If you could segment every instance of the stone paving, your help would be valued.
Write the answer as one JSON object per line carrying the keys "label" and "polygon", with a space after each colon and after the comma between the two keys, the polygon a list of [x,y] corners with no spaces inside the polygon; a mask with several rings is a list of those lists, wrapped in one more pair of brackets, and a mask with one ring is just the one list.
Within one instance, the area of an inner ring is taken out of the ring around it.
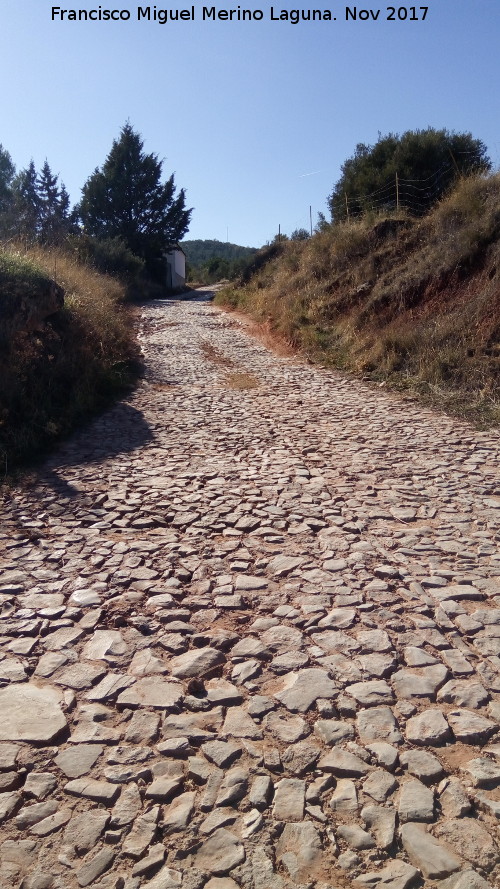
{"label": "stone paving", "polygon": [[164,301],[144,306],[140,334],[148,371],[135,393],[60,448],[30,483],[4,494],[0,540],[0,887],[31,889],[354,889],[405,889],[412,886],[475,889],[500,886],[499,840],[500,798],[500,528],[499,437],[497,431],[482,432],[341,375],[270,353],[234,320],[201,299],[193,302]]}

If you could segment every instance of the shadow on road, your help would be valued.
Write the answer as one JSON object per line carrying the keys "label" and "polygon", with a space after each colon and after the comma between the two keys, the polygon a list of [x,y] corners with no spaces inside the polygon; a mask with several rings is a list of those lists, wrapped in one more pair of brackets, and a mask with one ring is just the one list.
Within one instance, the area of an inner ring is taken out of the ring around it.
{"label": "shadow on road", "polygon": [[180,301],[185,302],[211,302],[214,298],[219,287],[219,285],[214,285],[209,287],[199,288],[195,290],[191,290],[181,294],[169,296],[162,298],[154,299],[151,304],[166,305],[173,305]]}
{"label": "shadow on road", "polygon": [[90,425],[75,434],[56,451],[39,469],[38,480],[47,484],[60,496],[72,498],[80,496],[81,492],[58,475],[58,471],[67,467],[103,463],[111,458],[130,453],[151,443],[154,439],[153,433],[141,412],[127,403],[120,402],[90,423]]}
{"label": "shadow on road", "polygon": [[[63,443],[37,471],[37,481],[49,485],[59,497],[74,498],[81,497],[83,493],[59,475],[59,471],[72,466],[98,465],[118,456],[133,452],[148,445],[154,440],[154,436],[141,411],[124,402],[119,402]],[[179,300],[203,303],[211,302],[220,286],[215,284],[213,287],[193,290],[179,296],[174,296],[148,301],[148,305],[162,307],[175,305]]]}

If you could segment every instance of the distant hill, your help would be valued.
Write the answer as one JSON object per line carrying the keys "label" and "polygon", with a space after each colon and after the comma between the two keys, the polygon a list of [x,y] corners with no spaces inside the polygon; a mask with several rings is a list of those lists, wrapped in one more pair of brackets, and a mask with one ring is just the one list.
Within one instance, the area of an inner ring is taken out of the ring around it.
{"label": "distant hill", "polygon": [[246,259],[257,252],[257,248],[245,247],[230,243],[216,240],[186,240],[181,243],[182,248],[190,265],[195,266],[203,266],[215,257],[232,261],[236,259]]}
{"label": "distant hill", "polygon": [[239,277],[257,251],[257,248],[245,247],[230,243],[216,240],[193,240],[181,242],[181,245],[186,254],[187,262],[187,279],[192,282],[211,283],[225,279],[234,279]]}

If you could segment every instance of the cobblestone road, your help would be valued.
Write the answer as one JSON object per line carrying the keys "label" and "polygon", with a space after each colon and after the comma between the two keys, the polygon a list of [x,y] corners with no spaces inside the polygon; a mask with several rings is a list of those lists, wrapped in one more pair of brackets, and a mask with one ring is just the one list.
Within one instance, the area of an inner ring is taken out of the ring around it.
{"label": "cobblestone road", "polygon": [[500,791],[500,550],[499,437],[497,431],[481,432],[336,374],[271,354],[228,316],[202,301],[166,301],[144,306],[141,335],[148,371],[135,393],[58,450],[40,471],[34,483],[5,495],[0,536],[0,886],[27,889],[305,889],[440,887],[444,889],[483,889],[500,885],[499,847]]}

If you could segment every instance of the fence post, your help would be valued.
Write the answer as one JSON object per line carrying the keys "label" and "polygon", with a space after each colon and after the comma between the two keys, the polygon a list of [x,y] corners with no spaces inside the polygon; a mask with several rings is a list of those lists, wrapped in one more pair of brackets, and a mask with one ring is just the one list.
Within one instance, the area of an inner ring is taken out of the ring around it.
{"label": "fence post", "polygon": [[458,175],[460,175],[460,171],[457,163],[451,148],[449,148],[449,152],[456,171]]}

